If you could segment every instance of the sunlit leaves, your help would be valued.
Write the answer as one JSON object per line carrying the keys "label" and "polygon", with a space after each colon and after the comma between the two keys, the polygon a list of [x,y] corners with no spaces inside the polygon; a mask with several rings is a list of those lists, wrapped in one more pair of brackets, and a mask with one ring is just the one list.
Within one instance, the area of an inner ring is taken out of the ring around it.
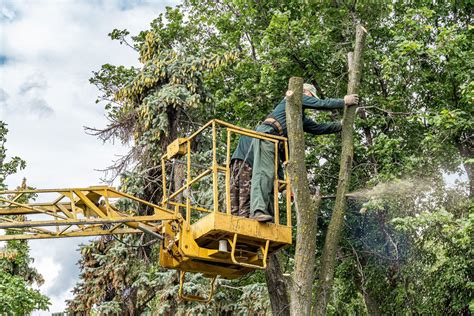
{"label": "sunlit leaves", "polygon": [[26,315],[35,310],[47,310],[50,303],[49,299],[37,290],[31,289],[21,276],[12,275],[8,273],[4,273],[0,271],[0,313],[7,315]]}
{"label": "sunlit leaves", "polygon": [[9,161],[6,161],[7,157],[7,150],[5,145],[6,143],[6,136],[8,132],[7,126],[4,122],[0,121],[0,189],[6,189],[5,180],[8,176],[13,174],[20,170],[25,168],[26,165],[24,160],[16,156],[12,157]]}

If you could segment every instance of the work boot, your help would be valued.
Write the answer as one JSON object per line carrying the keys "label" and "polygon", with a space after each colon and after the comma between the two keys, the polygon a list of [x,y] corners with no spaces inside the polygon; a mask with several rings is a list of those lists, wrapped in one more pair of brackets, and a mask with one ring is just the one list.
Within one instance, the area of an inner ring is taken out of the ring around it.
{"label": "work boot", "polygon": [[256,211],[252,218],[262,223],[267,222],[271,222],[273,219],[274,218],[270,215],[266,214],[261,211]]}
{"label": "work boot", "polygon": [[239,216],[247,218],[251,217],[250,216],[250,215],[249,211],[245,211],[243,212],[239,212]]}

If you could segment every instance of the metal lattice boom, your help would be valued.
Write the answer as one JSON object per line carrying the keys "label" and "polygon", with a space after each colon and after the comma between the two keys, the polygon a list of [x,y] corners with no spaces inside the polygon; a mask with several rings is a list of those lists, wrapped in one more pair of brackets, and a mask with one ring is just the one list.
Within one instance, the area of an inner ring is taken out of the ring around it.
{"label": "metal lattice boom", "polygon": [[[0,191],[0,230],[8,229],[10,233],[0,235],[0,240],[37,239],[75,237],[147,232],[158,236],[161,229],[161,221],[175,219],[179,217],[172,211],[130,195],[118,191],[112,187],[102,186],[96,186],[85,188],[52,189],[9,191]],[[137,208],[142,205],[153,209],[154,215],[140,216],[137,210],[122,212],[115,206],[114,201],[119,198],[125,198],[130,200]],[[34,195],[38,201],[48,197],[48,202],[25,203],[18,202],[26,197]]]}

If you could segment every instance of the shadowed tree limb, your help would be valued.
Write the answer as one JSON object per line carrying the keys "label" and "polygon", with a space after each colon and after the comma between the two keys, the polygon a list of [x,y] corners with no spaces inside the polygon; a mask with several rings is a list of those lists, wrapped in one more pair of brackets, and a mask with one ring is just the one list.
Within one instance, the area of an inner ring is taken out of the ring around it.
{"label": "shadowed tree limb", "polygon": [[280,263],[278,259],[278,254],[275,253],[269,256],[267,269],[265,271],[265,276],[271,303],[272,311],[273,315],[285,316],[289,316],[290,314],[289,302],[287,290],[287,285],[283,276],[281,269]]}

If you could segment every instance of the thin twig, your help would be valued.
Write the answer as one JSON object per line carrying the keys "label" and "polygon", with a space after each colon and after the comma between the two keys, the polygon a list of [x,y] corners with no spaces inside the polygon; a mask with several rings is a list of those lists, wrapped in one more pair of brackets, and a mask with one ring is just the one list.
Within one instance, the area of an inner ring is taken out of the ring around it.
{"label": "thin twig", "polygon": [[358,110],[365,109],[376,109],[390,115],[410,115],[419,114],[421,113],[413,112],[395,112],[383,109],[377,106],[365,106],[363,107],[358,107]]}

